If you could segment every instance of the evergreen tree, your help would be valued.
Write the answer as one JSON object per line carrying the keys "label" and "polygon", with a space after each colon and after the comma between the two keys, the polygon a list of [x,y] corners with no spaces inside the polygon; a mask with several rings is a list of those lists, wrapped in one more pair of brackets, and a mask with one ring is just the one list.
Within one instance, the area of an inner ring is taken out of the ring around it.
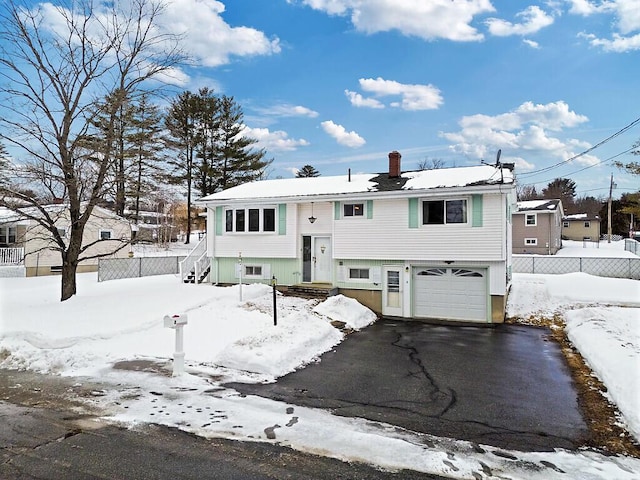
{"label": "evergreen tree", "polygon": [[262,149],[251,149],[256,144],[257,140],[243,135],[244,126],[243,121],[243,113],[240,105],[236,103],[233,97],[224,96],[219,99],[219,110],[220,114],[219,135],[216,153],[215,152],[218,179],[216,191],[222,190],[261,178],[272,161],[264,159],[266,152]]}
{"label": "evergreen tree", "polygon": [[564,178],[557,178],[548,184],[542,191],[542,197],[545,199],[560,199],[566,211],[571,211],[573,207],[576,190],[576,185],[573,180]]}
{"label": "evergreen tree", "polygon": [[312,177],[316,177],[320,175],[320,173],[312,166],[310,165],[306,165],[296,172],[296,178]]}
{"label": "evergreen tree", "polygon": [[190,243],[192,199],[192,191],[194,180],[196,155],[198,144],[198,129],[200,114],[199,108],[200,104],[197,96],[188,91],[180,94],[171,104],[165,117],[165,126],[168,132],[167,145],[177,152],[177,156],[168,160],[170,171],[167,176],[170,183],[186,185],[187,193],[187,211],[186,244]]}
{"label": "evergreen tree", "polygon": [[158,166],[161,159],[164,146],[161,139],[162,123],[162,117],[159,107],[149,102],[149,96],[145,94],[140,97],[132,112],[131,123],[131,131],[128,137],[132,154],[132,166],[129,178],[127,193],[133,209],[135,222],[138,220],[141,200],[145,200],[147,196],[157,189],[157,184],[161,181],[161,176],[158,172]]}

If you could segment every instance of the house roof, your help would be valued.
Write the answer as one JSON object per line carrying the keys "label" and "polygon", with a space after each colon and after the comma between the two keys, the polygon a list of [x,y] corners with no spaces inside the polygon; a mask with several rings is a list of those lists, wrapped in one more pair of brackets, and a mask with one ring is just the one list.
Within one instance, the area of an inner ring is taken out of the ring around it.
{"label": "house roof", "polygon": [[250,182],[198,199],[202,203],[249,199],[279,199],[318,196],[332,196],[348,194],[360,194],[380,192],[398,192],[415,190],[422,191],[448,188],[510,184],[514,182],[513,172],[509,169],[485,165],[479,166],[403,172],[400,177],[390,177],[388,173],[372,174],[362,174],[267,180]]}
{"label": "house roof", "polygon": [[[28,222],[30,218],[39,217],[41,212],[35,207],[25,207],[20,209],[24,214],[22,215],[18,212],[12,210],[5,207],[0,207],[0,223],[9,223]],[[99,214],[101,218],[108,218],[119,219],[126,223],[126,220],[115,213],[107,209],[98,206],[94,206],[93,215]],[[58,215],[68,211],[68,205],[62,204],[52,204],[48,205],[44,205],[41,207],[51,215]]]}
{"label": "house roof", "polygon": [[567,215],[563,217],[563,220],[568,221],[585,221],[587,220],[600,221],[600,217],[597,215],[590,215],[586,213],[582,213],[580,214],[575,214]]}
{"label": "house roof", "polygon": [[558,210],[558,209],[562,210],[561,200],[557,199],[543,199],[541,200],[537,200],[523,201],[517,202],[518,211],[515,213],[530,212],[554,212]]}

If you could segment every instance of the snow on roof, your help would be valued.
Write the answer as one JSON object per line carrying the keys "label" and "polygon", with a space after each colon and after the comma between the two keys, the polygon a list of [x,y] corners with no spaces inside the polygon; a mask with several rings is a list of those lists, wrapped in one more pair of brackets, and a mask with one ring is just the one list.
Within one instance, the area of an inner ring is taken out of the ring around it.
{"label": "snow on roof", "polygon": [[576,214],[566,215],[562,218],[565,220],[584,220],[588,219],[599,220],[599,216],[598,215],[590,216],[586,213],[579,213],[581,214]]}
{"label": "snow on roof", "polygon": [[518,211],[526,211],[535,210],[539,211],[548,210],[554,210],[559,207],[560,201],[556,199],[543,199],[541,200],[535,200],[523,201],[517,202]]}
{"label": "snow on roof", "polygon": [[438,169],[402,173],[401,178],[390,178],[387,173],[381,174],[360,174],[335,176],[282,179],[255,181],[240,185],[202,198],[199,202],[263,198],[279,198],[321,195],[354,194],[380,191],[401,190],[413,190],[458,187],[487,184],[513,183],[513,173],[509,170],[486,165],[481,166]]}

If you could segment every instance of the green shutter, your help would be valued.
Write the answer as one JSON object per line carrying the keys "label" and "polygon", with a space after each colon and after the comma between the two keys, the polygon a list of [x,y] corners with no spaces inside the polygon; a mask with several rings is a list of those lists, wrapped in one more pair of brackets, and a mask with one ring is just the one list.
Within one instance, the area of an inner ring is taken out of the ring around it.
{"label": "green shutter", "polygon": [[335,220],[339,220],[341,216],[341,203],[337,201],[335,202],[334,203],[334,218]]}
{"label": "green shutter", "polygon": [[409,210],[408,214],[409,224],[409,228],[418,228],[419,219],[418,210],[418,206],[419,202],[417,198],[409,198],[408,201],[408,206]]}
{"label": "green shutter", "polygon": [[366,209],[367,207],[367,219],[372,219],[373,217],[373,200],[367,200]]}
{"label": "green shutter", "polygon": [[224,211],[222,206],[217,206],[215,210],[215,235],[219,236],[223,234],[223,223]]}
{"label": "green shutter", "polygon": [[278,204],[278,235],[286,235],[287,213],[287,204]]}
{"label": "green shutter", "polygon": [[472,197],[472,227],[483,227],[483,196],[480,194],[473,194]]}

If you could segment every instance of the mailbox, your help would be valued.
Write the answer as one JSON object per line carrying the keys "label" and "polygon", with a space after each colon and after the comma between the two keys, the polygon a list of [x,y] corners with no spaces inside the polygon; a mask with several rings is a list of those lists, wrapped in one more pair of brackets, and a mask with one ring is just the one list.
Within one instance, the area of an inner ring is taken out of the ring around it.
{"label": "mailbox", "polygon": [[180,327],[188,323],[188,318],[186,314],[176,314],[172,315],[164,315],[164,328],[175,328]]}

